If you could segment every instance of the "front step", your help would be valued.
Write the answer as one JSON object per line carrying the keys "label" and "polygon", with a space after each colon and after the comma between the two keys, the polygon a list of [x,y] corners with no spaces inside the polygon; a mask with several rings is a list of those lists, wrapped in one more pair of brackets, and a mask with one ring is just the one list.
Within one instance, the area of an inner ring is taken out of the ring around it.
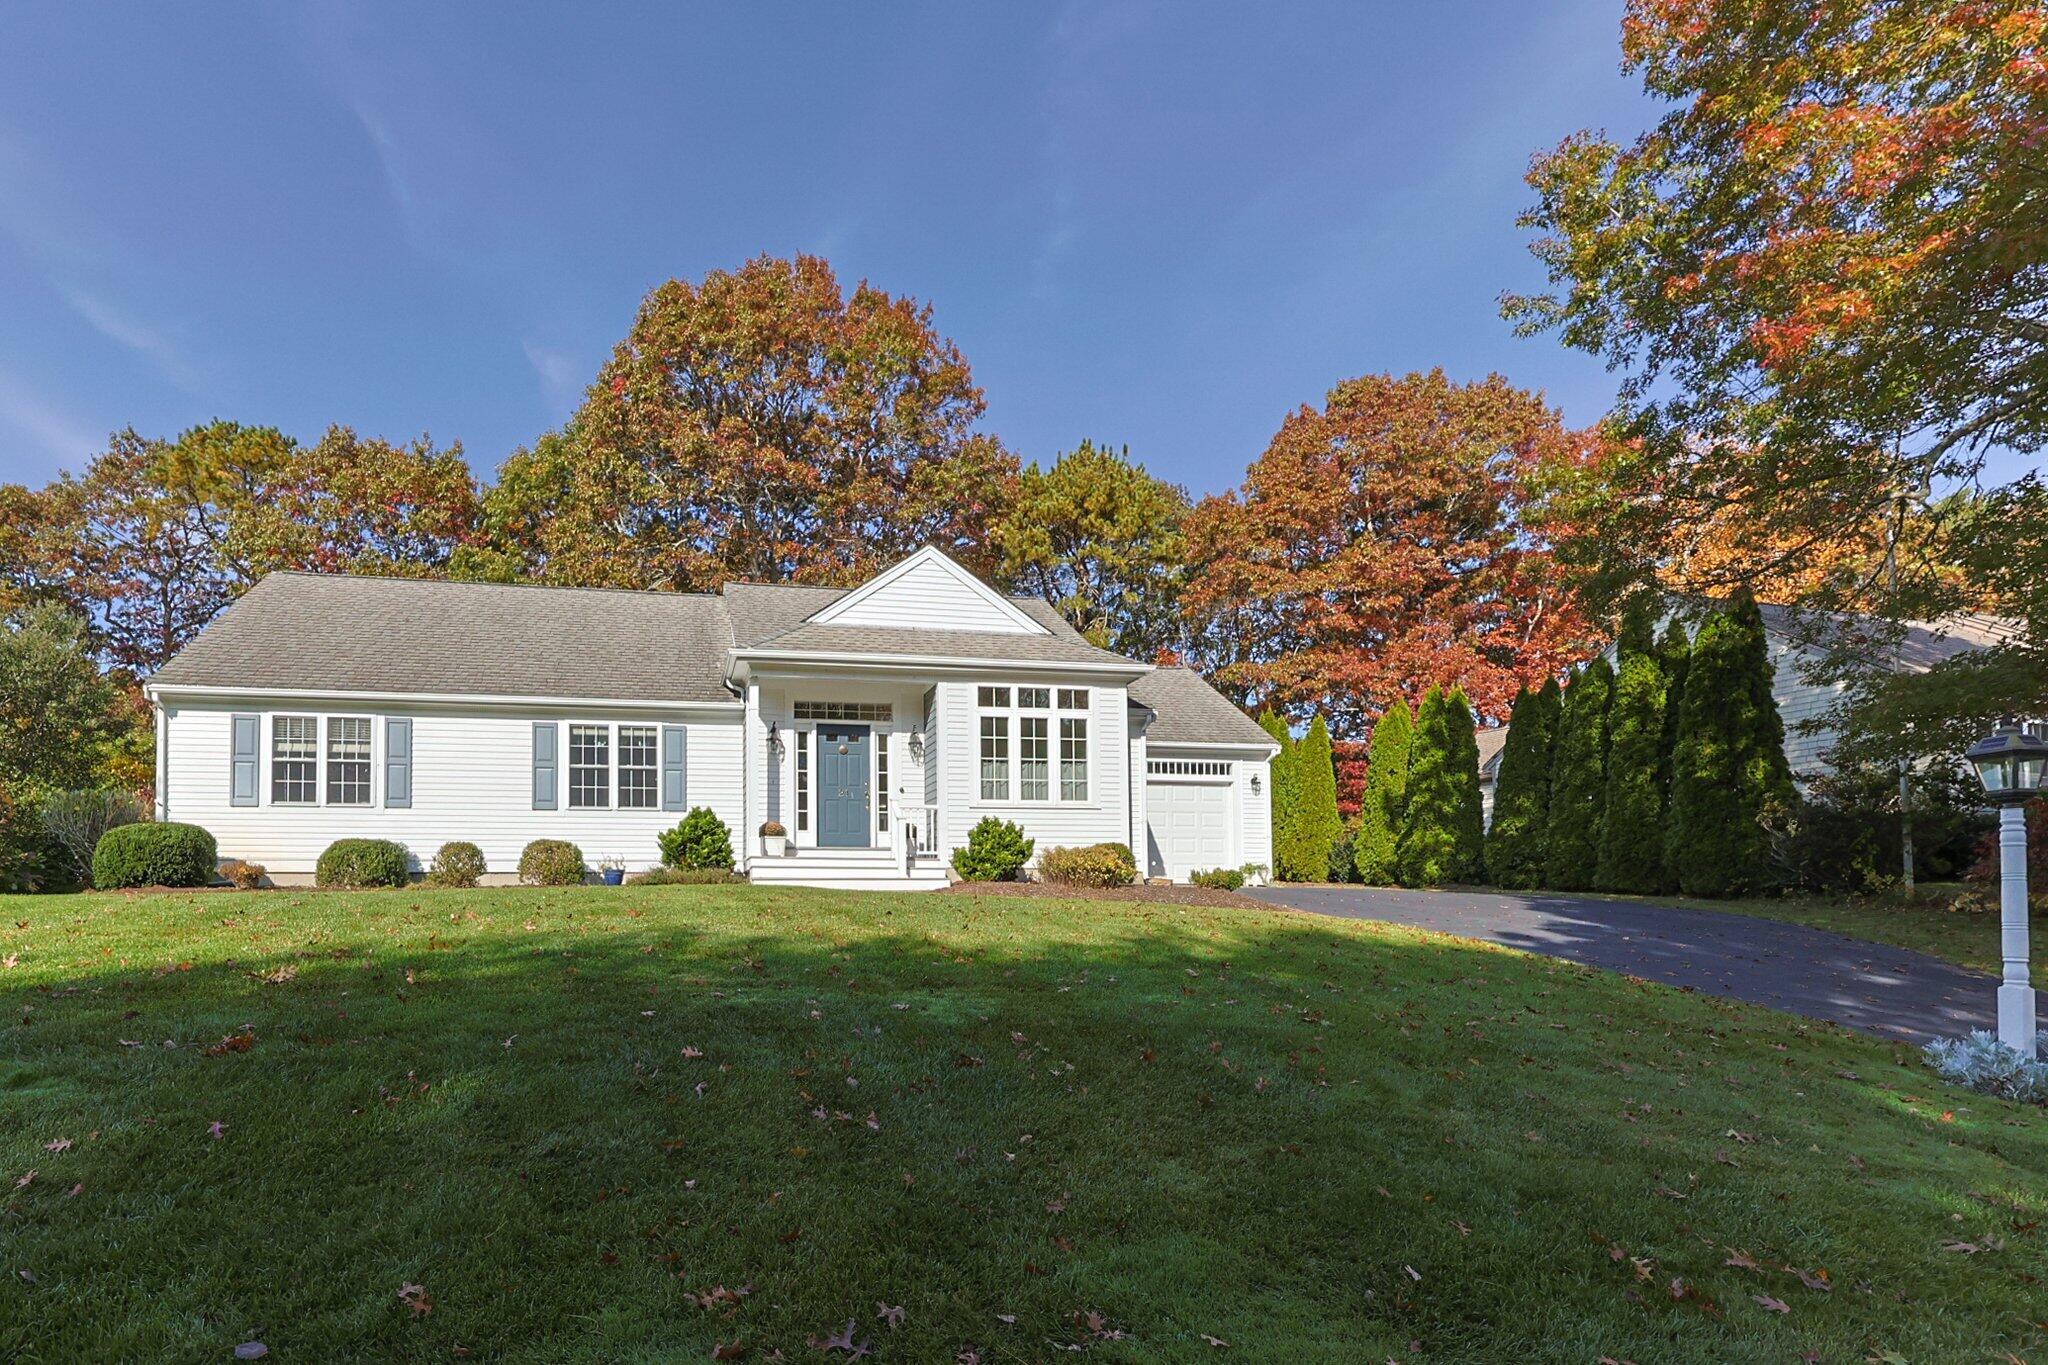
{"label": "front step", "polygon": [[934,859],[921,859],[907,875],[896,851],[885,849],[802,849],[782,858],[755,857],[747,871],[754,884],[865,890],[927,890],[945,887],[951,881],[944,866]]}

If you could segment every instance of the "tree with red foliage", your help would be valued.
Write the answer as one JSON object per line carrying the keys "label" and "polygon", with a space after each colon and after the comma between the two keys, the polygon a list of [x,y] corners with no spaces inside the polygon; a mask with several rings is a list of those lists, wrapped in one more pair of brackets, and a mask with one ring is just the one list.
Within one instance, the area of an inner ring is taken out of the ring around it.
{"label": "tree with red foliage", "polygon": [[1367,786],[1369,766],[1369,741],[1338,741],[1333,744],[1333,764],[1336,776],[1338,811],[1348,827],[1360,813]]}
{"label": "tree with red foliage", "polygon": [[1455,385],[1440,371],[1403,377],[1369,376],[1339,384],[1320,409],[1303,407],[1286,420],[1239,490],[1203,501],[1188,521],[1193,573],[1183,596],[1209,676],[1241,699],[1301,716],[1320,710],[1342,737],[1362,737],[1388,697],[1417,697],[1432,687],[1463,687],[1481,716],[1503,720],[1516,690],[1559,672],[1597,647],[1597,632],[1577,606],[1558,563],[1527,523],[1540,469],[1581,463],[1595,438],[1570,432],[1540,398],[1497,377]]}

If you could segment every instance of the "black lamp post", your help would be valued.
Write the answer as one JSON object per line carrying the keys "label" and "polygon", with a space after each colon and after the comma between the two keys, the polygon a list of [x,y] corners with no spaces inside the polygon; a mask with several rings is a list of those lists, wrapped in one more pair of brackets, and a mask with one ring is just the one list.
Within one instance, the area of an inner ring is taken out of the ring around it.
{"label": "black lamp post", "polygon": [[1989,800],[1999,807],[2001,870],[2001,938],[2004,977],[1997,992],[1999,1041],[2030,1058],[2035,1057],[2037,1032],[2035,995],[2030,979],[2025,803],[2040,793],[2048,776],[2048,742],[2017,727],[2002,727],[1969,749],[1965,755],[1976,769]]}

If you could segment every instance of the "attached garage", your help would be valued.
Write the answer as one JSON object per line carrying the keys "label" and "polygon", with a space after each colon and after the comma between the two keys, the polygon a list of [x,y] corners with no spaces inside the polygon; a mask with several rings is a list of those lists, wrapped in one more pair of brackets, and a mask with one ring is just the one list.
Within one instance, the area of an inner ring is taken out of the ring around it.
{"label": "attached garage", "polygon": [[1279,747],[1268,734],[1190,669],[1164,665],[1138,679],[1130,688],[1132,788],[1141,796],[1133,804],[1130,838],[1144,876],[1185,882],[1197,871],[1250,868],[1255,879],[1271,868],[1270,760]]}
{"label": "attached garage", "polygon": [[1230,761],[1218,760],[1152,760],[1148,766],[1146,805],[1148,875],[1184,882],[1196,871],[1238,867],[1244,860],[1237,853],[1236,795]]}

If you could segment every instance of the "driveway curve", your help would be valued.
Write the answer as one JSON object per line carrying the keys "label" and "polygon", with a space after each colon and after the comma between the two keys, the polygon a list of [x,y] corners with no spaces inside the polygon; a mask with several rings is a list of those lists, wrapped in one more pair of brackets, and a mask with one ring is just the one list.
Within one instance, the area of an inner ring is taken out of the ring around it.
{"label": "driveway curve", "polygon": [[1845,1025],[1877,1037],[1915,1043],[1994,1026],[1996,979],[1929,955],[1770,919],[1676,906],[1542,893],[1517,894],[1284,885],[1247,891],[1266,903],[1329,916],[1384,921],[1469,937]]}

